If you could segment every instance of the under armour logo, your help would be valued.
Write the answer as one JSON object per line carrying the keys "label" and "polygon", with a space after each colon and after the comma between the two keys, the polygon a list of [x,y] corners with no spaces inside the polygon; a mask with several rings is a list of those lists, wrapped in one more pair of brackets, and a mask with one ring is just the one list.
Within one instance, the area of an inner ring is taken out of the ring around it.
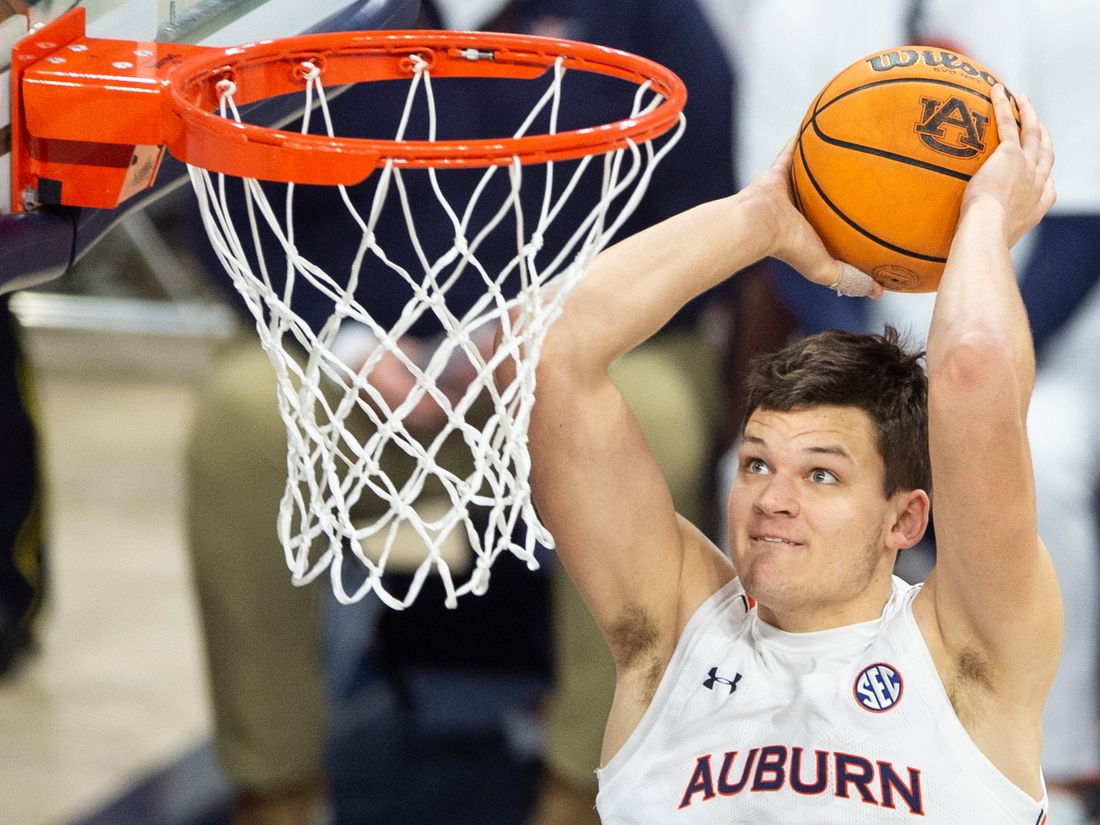
{"label": "under armour logo", "polygon": [[708,689],[713,690],[716,683],[728,685],[730,694],[734,693],[737,688],[737,684],[742,678],[741,674],[737,673],[732,680],[717,675],[717,667],[712,667],[709,672],[708,677],[702,684]]}

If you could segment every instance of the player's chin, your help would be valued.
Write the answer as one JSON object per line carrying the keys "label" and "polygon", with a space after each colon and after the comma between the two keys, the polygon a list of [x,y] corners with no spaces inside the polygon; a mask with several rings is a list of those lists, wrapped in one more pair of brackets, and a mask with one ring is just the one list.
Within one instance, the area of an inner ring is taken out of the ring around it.
{"label": "player's chin", "polygon": [[804,550],[804,546],[792,546],[757,554],[747,559],[744,565],[738,567],[741,582],[748,594],[758,601],[767,604],[785,600],[793,593],[803,591],[803,581],[807,576],[808,567],[805,556],[797,551]]}

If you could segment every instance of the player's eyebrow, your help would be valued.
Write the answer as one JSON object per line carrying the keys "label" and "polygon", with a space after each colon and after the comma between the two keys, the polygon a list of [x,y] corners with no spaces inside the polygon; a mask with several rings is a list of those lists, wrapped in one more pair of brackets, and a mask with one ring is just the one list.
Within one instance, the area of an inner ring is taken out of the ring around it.
{"label": "player's eyebrow", "polygon": [[[839,457],[849,462],[854,462],[850,452],[840,445],[816,445],[805,448],[801,451],[813,454],[831,455]],[[763,448],[767,447],[766,441],[762,438],[758,436],[746,434],[741,441],[745,444],[749,444]]]}
{"label": "player's eyebrow", "polygon": [[852,462],[853,460],[849,452],[839,445],[820,445],[805,448],[804,452],[818,454],[833,455]]}

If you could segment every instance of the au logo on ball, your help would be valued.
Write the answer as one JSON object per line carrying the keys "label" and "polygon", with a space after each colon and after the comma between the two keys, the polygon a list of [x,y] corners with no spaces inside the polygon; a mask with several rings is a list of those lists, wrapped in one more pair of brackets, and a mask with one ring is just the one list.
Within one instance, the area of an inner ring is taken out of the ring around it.
{"label": "au logo on ball", "polygon": [[903,683],[900,673],[891,665],[884,663],[876,663],[863,669],[855,680],[853,690],[856,701],[866,710],[877,713],[885,712],[896,706],[902,697]]}
{"label": "au logo on ball", "polygon": [[922,107],[921,120],[915,125],[915,130],[924,144],[932,150],[958,158],[972,158],[985,149],[984,134],[990,118],[977,112],[972,112],[960,97],[951,97],[946,101],[923,97],[919,100]]}

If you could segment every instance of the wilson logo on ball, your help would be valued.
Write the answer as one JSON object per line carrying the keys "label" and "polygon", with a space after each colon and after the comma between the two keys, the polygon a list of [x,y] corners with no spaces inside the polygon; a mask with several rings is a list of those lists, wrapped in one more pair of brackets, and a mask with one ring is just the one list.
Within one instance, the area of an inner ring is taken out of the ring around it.
{"label": "wilson logo on ball", "polygon": [[962,99],[953,96],[946,101],[923,97],[919,100],[923,111],[915,130],[924,144],[935,151],[958,158],[970,158],[985,150],[984,134],[989,121],[987,116],[970,110]]}
{"label": "wilson logo on ball", "polygon": [[961,56],[949,51],[940,51],[908,49],[901,49],[875,55],[865,60],[873,72],[881,73],[897,68],[903,69],[915,66],[922,61],[925,66],[953,72],[960,72],[971,77],[980,78],[991,87],[998,82],[997,78],[979,66],[976,66]]}
{"label": "wilson logo on ball", "polygon": [[893,666],[883,663],[876,663],[863,669],[857,677],[853,687],[853,692],[856,700],[862,707],[871,712],[880,713],[893,708],[900,701],[903,690],[903,682],[900,674]]}

